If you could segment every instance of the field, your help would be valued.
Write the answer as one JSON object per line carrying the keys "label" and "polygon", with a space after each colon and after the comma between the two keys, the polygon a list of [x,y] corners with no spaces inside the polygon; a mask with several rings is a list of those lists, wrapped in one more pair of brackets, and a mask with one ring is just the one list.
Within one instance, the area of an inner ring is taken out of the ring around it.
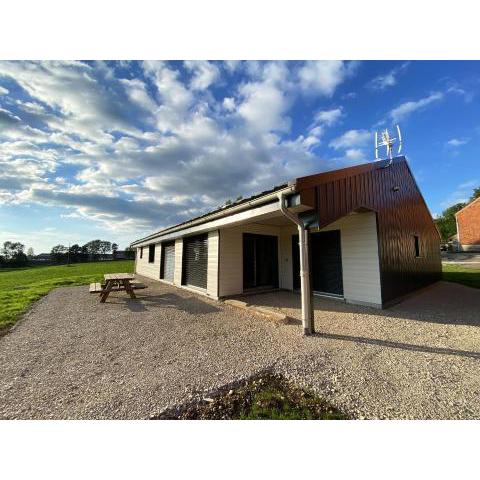
{"label": "field", "polygon": [[473,268],[467,265],[451,264],[443,264],[443,280],[459,283],[471,287],[480,288],[480,268]]}
{"label": "field", "polygon": [[65,265],[14,269],[0,269],[0,331],[13,325],[22,313],[26,311],[32,303],[48,293],[51,289],[61,286],[70,286],[88,284],[94,281],[98,282],[102,280],[105,273],[133,272],[134,262],[130,260],[123,261],[110,261],[74,264],[70,266]]}

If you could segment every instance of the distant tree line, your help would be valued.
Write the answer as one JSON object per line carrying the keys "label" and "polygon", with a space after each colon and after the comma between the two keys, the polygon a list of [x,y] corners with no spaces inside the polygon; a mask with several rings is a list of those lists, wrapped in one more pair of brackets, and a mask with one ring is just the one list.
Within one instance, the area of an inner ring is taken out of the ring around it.
{"label": "distant tree line", "polygon": [[[111,253],[114,261],[116,259],[118,250],[118,244],[107,241],[99,240],[93,240],[83,245],[75,244],[68,247],[60,244],[53,247],[50,253],[52,263],[62,264],[67,263],[75,263],[102,260]],[[5,241],[0,252],[0,267],[23,267],[35,262],[34,249],[30,247],[25,255],[25,245],[19,242]],[[134,259],[135,255],[134,250],[128,246],[125,250],[124,258],[130,259]]]}
{"label": "distant tree line", "polygon": [[441,216],[434,220],[441,234],[443,241],[446,242],[454,235],[457,233],[456,221],[455,214],[469,203],[479,197],[480,197],[480,187],[476,187],[473,191],[472,195],[467,202],[461,202],[453,205],[449,207],[443,211]]}
{"label": "distant tree line", "polygon": [[[75,263],[100,260],[104,259],[111,252],[114,260],[116,259],[118,248],[118,244],[98,239],[86,243],[82,246],[75,244],[68,247],[59,244],[53,247],[51,251],[52,260],[56,263]],[[132,259],[134,258],[134,251],[129,247],[125,248],[126,257]]]}

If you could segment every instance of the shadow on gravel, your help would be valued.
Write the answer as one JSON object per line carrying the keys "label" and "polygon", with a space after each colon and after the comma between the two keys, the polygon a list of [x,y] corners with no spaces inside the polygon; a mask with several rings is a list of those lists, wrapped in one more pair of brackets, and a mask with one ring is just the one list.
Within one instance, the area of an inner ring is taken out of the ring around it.
{"label": "shadow on gravel", "polygon": [[322,333],[318,332],[312,335],[314,337],[331,339],[373,345],[419,352],[461,356],[480,360],[480,353],[478,352],[465,351],[446,348],[425,346],[408,344],[376,339],[355,336],[351,336],[336,334]]}
{"label": "shadow on gravel", "polygon": [[209,303],[200,300],[194,297],[185,297],[170,293],[154,295],[151,296],[145,295],[137,295],[136,299],[126,298],[125,302],[128,309],[133,312],[139,312],[150,311],[156,308],[170,308],[185,312],[194,315],[200,315],[218,312],[220,309]]}

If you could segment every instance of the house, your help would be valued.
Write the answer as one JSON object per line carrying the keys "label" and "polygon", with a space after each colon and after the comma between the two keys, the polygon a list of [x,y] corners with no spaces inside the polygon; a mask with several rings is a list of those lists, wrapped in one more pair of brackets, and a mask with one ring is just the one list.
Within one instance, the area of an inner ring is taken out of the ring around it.
{"label": "house", "polygon": [[53,260],[52,254],[50,253],[41,253],[33,257],[33,260],[40,262],[52,262]]}
{"label": "house", "polygon": [[480,196],[468,204],[456,213],[457,235],[457,243],[459,251],[468,252],[480,252]]}
{"label": "house", "polygon": [[312,294],[329,296],[350,303],[382,308],[398,300],[405,295],[440,279],[441,267],[438,232],[405,158],[398,157],[390,161],[380,161],[303,177],[185,222],[162,230],[132,243],[136,251],[135,273],[205,294],[215,299],[268,289],[300,290],[304,334],[312,333]]}

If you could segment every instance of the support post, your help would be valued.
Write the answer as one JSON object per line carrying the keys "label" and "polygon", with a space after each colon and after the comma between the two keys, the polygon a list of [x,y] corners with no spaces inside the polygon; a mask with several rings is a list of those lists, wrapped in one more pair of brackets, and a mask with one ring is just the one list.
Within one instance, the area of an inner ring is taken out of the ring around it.
{"label": "support post", "polygon": [[313,311],[310,278],[310,265],[309,244],[308,231],[304,227],[299,225],[298,227],[299,235],[300,263],[301,296],[302,310],[302,322],[304,335],[309,335],[314,332],[313,319]]}
{"label": "support post", "polygon": [[302,220],[295,214],[288,210],[285,204],[285,199],[283,194],[279,194],[279,199],[280,209],[284,216],[288,218],[297,225],[299,234],[300,266],[302,321],[303,331],[304,335],[310,335],[314,332],[313,311],[310,278],[310,260],[308,238],[308,232]]}

